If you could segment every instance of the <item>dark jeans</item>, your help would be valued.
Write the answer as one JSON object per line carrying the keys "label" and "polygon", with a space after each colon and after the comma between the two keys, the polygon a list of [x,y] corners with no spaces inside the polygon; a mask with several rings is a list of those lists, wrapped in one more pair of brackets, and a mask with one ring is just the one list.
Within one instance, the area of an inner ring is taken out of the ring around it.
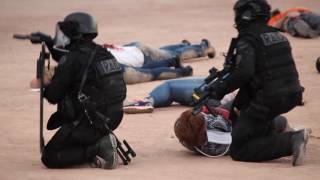
{"label": "dark jeans", "polygon": [[320,16],[316,14],[308,12],[306,13],[301,13],[300,16],[292,18],[290,18],[284,26],[285,26],[286,31],[290,34],[294,36],[309,38],[315,38],[319,36],[320,34]]}
{"label": "dark jeans", "polygon": [[[44,148],[41,160],[46,167],[51,168],[62,168],[74,165],[77,165],[89,162],[91,162],[97,153],[97,149],[95,145],[99,139],[103,137],[107,133],[94,128],[83,115],[80,119],[80,123],[76,125],[72,123],[65,124],[57,131]],[[121,121],[124,111],[120,110],[109,115],[110,119],[116,123],[108,123],[110,129],[114,130],[118,126]]]}
{"label": "dark jeans", "polygon": [[320,16],[319,14],[311,13],[301,13],[300,17],[305,21],[306,21],[311,28],[316,31],[320,34]]}
{"label": "dark jeans", "polygon": [[124,70],[124,77],[126,84],[132,84],[145,82],[149,82],[154,80],[171,79],[178,78],[191,75],[185,67],[176,68],[172,67],[174,64],[174,59],[169,59],[171,60],[165,60],[153,62],[150,62],[139,68],[137,67],[131,67],[123,65],[122,66]]}
{"label": "dark jeans", "polygon": [[248,112],[250,107],[241,111],[240,115],[234,123],[232,133],[232,144],[230,148],[230,154],[233,159],[239,161],[257,162],[276,159],[282,157],[292,155],[292,145],[291,140],[292,132],[276,133],[273,128],[272,121],[274,118],[280,114],[288,112],[301,102],[302,93],[298,93],[290,96],[285,96],[278,98],[272,98],[276,100],[275,101],[264,104],[269,108],[266,114],[267,118],[265,119],[260,119],[256,117],[252,116],[252,114]]}

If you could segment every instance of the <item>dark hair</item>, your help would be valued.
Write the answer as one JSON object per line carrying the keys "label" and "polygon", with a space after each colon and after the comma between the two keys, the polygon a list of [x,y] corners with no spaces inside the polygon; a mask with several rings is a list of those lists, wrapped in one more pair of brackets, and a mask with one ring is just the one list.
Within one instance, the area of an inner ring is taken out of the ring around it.
{"label": "dark hair", "polygon": [[271,16],[272,17],[273,17],[281,13],[281,11],[277,8],[273,10],[272,9]]}

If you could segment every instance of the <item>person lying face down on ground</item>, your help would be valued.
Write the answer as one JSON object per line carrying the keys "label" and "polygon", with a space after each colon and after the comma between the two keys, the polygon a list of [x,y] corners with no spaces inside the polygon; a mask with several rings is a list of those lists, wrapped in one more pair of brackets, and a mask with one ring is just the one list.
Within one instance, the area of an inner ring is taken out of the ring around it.
{"label": "person lying face down on ground", "polygon": [[107,45],[105,46],[124,67],[125,75],[125,80],[127,84],[131,84],[152,81],[152,80],[169,79],[177,78],[192,75],[192,70],[191,66],[183,67],[181,61],[189,59],[208,56],[209,58],[213,58],[215,55],[215,50],[207,39],[202,39],[200,44],[191,44],[189,41],[185,40],[178,44],[167,45],[159,48],[153,48],[142,43],[136,42],[127,44],[123,46]]}
{"label": "person lying face down on ground", "polygon": [[[196,58],[208,56],[210,58],[214,58],[215,54],[215,50],[207,39],[202,39],[199,44],[191,44],[188,40],[184,40],[180,43],[176,44],[168,45],[158,48],[154,48],[139,42],[135,42],[120,46],[104,44],[104,46],[115,58],[120,64],[124,72],[124,77],[126,84],[132,84],[152,81],[157,80],[178,78],[193,75],[193,70],[191,66],[183,66],[181,61]],[[44,40],[54,60],[58,62],[68,51],[61,51],[55,48],[54,47],[53,39],[50,36],[40,32],[30,34],[41,40],[33,41],[31,43],[39,43]],[[37,82],[33,82],[33,84],[37,84]]]}
{"label": "person lying face down on ground", "polygon": [[284,11],[280,11],[279,9],[275,9],[272,11],[270,20],[268,21],[268,25],[269,25],[289,34],[296,37],[311,38],[315,38],[319,36],[320,34],[320,15],[313,12],[310,9],[301,7],[293,7],[295,8],[290,8]]}
{"label": "person lying face down on ground", "polygon": [[[193,114],[193,109],[185,110],[176,121],[174,125],[174,131],[176,136],[181,144],[187,149],[196,154],[201,155],[212,158],[220,157],[229,154],[229,149],[232,142],[231,138],[232,126],[232,122],[229,117],[229,110],[219,107],[213,107],[211,111],[213,114],[209,113],[209,111],[205,110],[200,113],[196,115]],[[272,131],[276,133],[295,131],[290,126],[287,120],[284,116],[278,116],[272,120]]]}
{"label": "person lying face down on ground", "polygon": [[[154,108],[166,107],[170,106],[174,102],[184,106],[192,106],[193,102],[192,97],[193,90],[198,87],[204,83],[205,78],[201,77],[190,77],[192,78],[187,78],[168,80],[165,81],[156,87],[149,93],[148,97],[139,100],[135,100],[131,102],[128,102],[125,104],[123,109],[125,113],[131,114],[134,113],[148,113],[152,112]],[[230,93],[221,100],[221,104],[225,107],[229,107],[231,100],[235,95],[235,93]]]}

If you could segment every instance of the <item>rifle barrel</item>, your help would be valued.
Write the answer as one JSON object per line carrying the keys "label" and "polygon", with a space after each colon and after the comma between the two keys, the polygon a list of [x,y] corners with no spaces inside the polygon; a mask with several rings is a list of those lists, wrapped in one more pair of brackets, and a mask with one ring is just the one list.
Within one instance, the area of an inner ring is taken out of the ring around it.
{"label": "rifle barrel", "polygon": [[29,39],[31,39],[31,36],[30,35],[20,34],[13,34],[13,38],[16,39],[24,40]]}

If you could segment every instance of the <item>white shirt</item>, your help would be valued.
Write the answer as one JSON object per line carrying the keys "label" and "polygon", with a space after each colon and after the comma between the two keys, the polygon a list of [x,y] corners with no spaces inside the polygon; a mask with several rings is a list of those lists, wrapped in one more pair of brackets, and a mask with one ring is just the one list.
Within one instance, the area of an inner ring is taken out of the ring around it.
{"label": "white shirt", "polygon": [[129,66],[136,67],[142,67],[144,63],[144,56],[141,50],[138,48],[134,46],[115,46],[111,48],[107,48],[110,52],[116,59],[119,63]]}

